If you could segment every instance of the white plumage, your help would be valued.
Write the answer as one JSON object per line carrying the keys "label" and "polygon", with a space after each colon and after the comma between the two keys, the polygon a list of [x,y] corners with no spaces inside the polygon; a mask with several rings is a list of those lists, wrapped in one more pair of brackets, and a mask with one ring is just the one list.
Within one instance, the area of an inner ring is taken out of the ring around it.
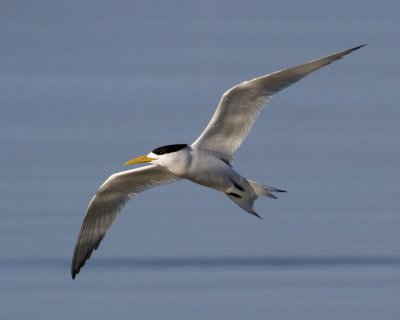
{"label": "white plumage", "polygon": [[362,45],[306,63],[299,66],[276,72],[238,84],[224,93],[218,106],[213,116],[205,130],[191,146],[183,144],[166,146],[155,149],[147,155],[130,160],[124,164],[134,164],[144,162],[152,163],[147,166],[114,174],[107,179],[95,194],[90,203],[79,234],[75,248],[71,268],[71,274],[73,279],[94,250],[97,249],[106,232],[128,200],[147,189],[176,181],[180,179],[187,179],[204,186],[223,192],[235,203],[249,213],[259,217],[253,208],[254,202],[259,195],[277,198],[273,193],[284,191],[244,178],[232,168],[231,161],[234,153],[239,147],[251,129],[258,115],[269,98],[281,90],[291,85],[311,73],[325,66],[362,47]]}

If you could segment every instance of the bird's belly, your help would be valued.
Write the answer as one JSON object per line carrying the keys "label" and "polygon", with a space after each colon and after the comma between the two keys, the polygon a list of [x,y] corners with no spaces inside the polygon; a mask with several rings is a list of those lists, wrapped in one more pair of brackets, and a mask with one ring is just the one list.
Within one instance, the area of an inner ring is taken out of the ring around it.
{"label": "bird's belly", "polygon": [[196,165],[190,170],[186,173],[185,178],[191,181],[196,183],[216,190],[225,192],[227,189],[231,188],[232,184],[230,177],[237,174],[233,169],[224,163],[220,161],[216,163],[212,161],[205,164],[207,165]]}
{"label": "bird's belly", "polygon": [[229,180],[227,181],[224,177],[220,177],[213,175],[208,177],[206,176],[201,177],[197,176],[194,177],[192,176],[187,177],[187,179],[191,180],[191,181],[204,186],[220,191],[224,191],[229,188]]}

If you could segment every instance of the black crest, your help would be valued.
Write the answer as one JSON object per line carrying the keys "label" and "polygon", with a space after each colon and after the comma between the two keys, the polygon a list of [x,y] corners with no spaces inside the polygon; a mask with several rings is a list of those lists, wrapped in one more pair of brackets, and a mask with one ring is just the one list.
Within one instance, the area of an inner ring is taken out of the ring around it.
{"label": "black crest", "polygon": [[168,145],[157,148],[151,152],[157,155],[162,155],[164,154],[176,152],[188,146],[187,144],[175,144],[171,145]]}

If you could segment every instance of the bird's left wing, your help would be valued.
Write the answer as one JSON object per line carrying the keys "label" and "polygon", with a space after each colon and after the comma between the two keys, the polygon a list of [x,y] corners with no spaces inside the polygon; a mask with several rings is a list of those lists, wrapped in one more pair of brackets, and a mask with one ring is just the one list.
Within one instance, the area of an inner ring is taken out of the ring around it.
{"label": "bird's left wing", "polygon": [[226,92],[224,94],[213,116],[208,125],[201,135],[192,145],[192,147],[204,149],[217,154],[226,161],[230,161],[234,153],[240,146],[252,127],[259,113],[269,98],[278,92],[303,78],[313,72],[364,46],[359,46],[336,53],[292,68],[276,72],[238,84]]}
{"label": "bird's left wing", "polygon": [[180,179],[167,170],[159,166],[151,165],[114,174],[108,178],[98,190],[92,199],[90,203],[77,240],[71,266],[71,274],[73,279],[81,268],[90,257],[92,251],[97,249],[106,232],[116,218],[121,209],[129,199],[150,188],[173,182]]}

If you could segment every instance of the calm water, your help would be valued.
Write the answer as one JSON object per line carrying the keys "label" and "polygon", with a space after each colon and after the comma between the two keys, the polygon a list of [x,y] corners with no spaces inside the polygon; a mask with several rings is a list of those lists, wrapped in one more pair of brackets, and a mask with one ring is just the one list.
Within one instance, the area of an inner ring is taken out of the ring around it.
{"label": "calm water", "polygon": [[[396,1],[338,2],[327,4],[312,0],[306,2],[286,1],[273,4],[262,1],[233,5],[231,1],[155,2],[144,3],[96,1],[57,2],[2,1],[0,13],[0,165],[1,222],[0,227],[0,314],[2,319],[132,318],[137,319],[400,319],[400,220],[399,211],[400,153],[398,87],[399,25],[400,4]],[[122,162],[167,143],[190,143],[204,129],[222,93],[239,81],[290,66],[362,43],[369,45],[276,96],[261,115],[251,134],[236,156],[235,167],[245,176],[289,191],[278,200],[260,199],[255,205],[263,220],[252,218],[218,193],[184,182],[149,191],[128,204],[102,244],[75,280],[70,280],[69,266],[76,237],[88,202],[98,186],[113,172],[124,170]]]}

